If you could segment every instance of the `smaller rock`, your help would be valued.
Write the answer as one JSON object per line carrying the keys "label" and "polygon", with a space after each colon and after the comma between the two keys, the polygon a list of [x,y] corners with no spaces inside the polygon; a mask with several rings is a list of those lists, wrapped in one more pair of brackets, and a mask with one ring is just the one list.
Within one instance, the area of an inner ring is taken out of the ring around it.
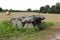
{"label": "smaller rock", "polygon": [[11,22],[15,27],[16,25],[16,20],[12,20]]}
{"label": "smaller rock", "polygon": [[22,22],[19,20],[16,21],[17,26],[19,29],[22,28]]}
{"label": "smaller rock", "polygon": [[22,28],[22,22],[17,18],[13,18],[10,20],[13,25],[16,26],[17,30],[18,29]]}
{"label": "smaller rock", "polygon": [[31,23],[26,23],[24,27],[25,28],[33,28],[33,24]]}

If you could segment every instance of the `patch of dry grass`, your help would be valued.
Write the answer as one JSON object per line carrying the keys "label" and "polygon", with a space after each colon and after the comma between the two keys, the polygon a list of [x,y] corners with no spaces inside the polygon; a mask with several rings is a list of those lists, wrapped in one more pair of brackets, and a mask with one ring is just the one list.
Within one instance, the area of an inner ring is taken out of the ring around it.
{"label": "patch of dry grass", "polygon": [[9,18],[16,16],[29,15],[44,15],[46,19],[43,21],[55,22],[60,22],[60,14],[44,14],[40,13],[28,12],[11,12],[11,15],[7,15],[4,13],[0,13],[0,21],[7,19],[11,19]]}

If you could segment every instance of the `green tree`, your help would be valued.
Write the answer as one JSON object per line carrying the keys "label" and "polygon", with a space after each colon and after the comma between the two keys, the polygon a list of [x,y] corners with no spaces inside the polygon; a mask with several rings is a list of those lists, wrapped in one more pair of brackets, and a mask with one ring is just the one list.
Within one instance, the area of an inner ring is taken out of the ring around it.
{"label": "green tree", "polygon": [[4,10],[5,12],[10,10],[7,9]]}
{"label": "green tree", "polygon": [[41,7],[40,8],[40,12],[44,12],[44,6],[43,6]]}
{"label": "green tree", "polygon": [[27,12],[31,12],[32,11],[30,7],[28,10],[27,8]]}
{"label": "green tree", "polygon": [[51,12],[54,13],[56,12],[56,6],[54,4],[51,8]]}
{"label": "green tree", "polygon": [[46,12],[50,11],[50,6],[48,5],[47,4],[44,8],[44,9]]}
{"label": "green tree", "polygon": [[0,11],[1,13],[2,9],[0,6]]}
{"label": "green tree", "polygon": [[14,10],[11,9],[8,11],[12,12]]}
{"label": "green tree", "polygon": [[56,9],[55,7],[56,13],[60,13],[60,3],[58,3],[60,2],[56,3]]}

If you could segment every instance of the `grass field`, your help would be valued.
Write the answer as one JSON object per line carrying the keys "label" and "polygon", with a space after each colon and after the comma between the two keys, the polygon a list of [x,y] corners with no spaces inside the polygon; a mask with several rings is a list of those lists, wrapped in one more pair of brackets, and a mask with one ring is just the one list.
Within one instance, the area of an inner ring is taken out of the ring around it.
{"label": "grass field", "polygon": [[[4,13],[0,13],[0,21],[7,19],[11,19],[9,18],[16,16],[29,15],[44,15],[46,19],[42,21],[50,22],[54,22],[52,23],[58,24],[53,26],[52,26],[47,29],[43,30],[42,31],[31,34],[25,34],[21,33],[18,37],[12,37],[5,40],[57,40],[59,40],[55,38],[58,37],[55,35],[60,35],[60,14],[44,14],[40,13],[28,12],[11,12],[12,14],[11,15],[7,15]],[[4,40],[6,39],[2,39]],[[60,36],[59,37],[60,39]]]}
{"label": "grass field", "polygon": [[47,21],[56,22],[60,22],[60,14],[44,14],[40,13],[28,12],[11,12],[11,15],[6,15],[6,13],[0,13],[0,21],[7,19],[11,19],[9,18],[16,16],[29,15],[44,15],[46,19],[43,21]]}

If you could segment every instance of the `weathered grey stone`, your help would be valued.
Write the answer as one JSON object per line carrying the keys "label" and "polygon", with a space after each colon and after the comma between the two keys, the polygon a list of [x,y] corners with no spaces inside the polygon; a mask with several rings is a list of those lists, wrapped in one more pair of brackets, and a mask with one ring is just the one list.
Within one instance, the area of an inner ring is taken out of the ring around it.
{"label": "weathered grey stone", "polygon": [[30,18],[26,18],[21,21],[23,25],[23,26],[27,23],[32,23],[34,21],[33,17],[28,17]]}
{"label": "weathered grey stone", "polygon": [[16,25],[16,20],[12,20],[11,22],[15,27]]}
{"label": "weathered grey stone", "polygon": [[23,25],[24,23],[24,28],[33,28],[33,26],[32,22],[34,21],[33,17],[29,17],[22,20]]}
{"label": "weathered grey stone", "polygon": [[22,16],[23,19],[28,18],[31,16],[25,15]]}
{"label": "weathered grey stone", "polygon": [[22,28],[22,24],[20,20],[12,20],[13,25],[17,27],[18,28]]}
{"label": "weathered grey stone", "polygon": [[37,17],[41,19],[39,20],[44,20],[46,18],[42,15],[41,15]]}
{"label": "weathered grey stone", "polygon": [[26,23],[24,26],[24,28],[34,28],[32,23]]}
{"label": "weathered grey stone", "polygon": [[34,22],[32,23],[36,24],[41,23],[41,21],[45,19],[45,17],[41,15],[33,15]]}
{"label": "weathered grey stone", "polygon": [[17,20],[16,23],[18,28],[22,28],[22,22],[19,20]]}
{"label": "weathered grey stone", "polygon": [[12,25],[16,26],[17,30],[18,29],[22,28],[22,23],[20,19],[15,17],[14,19],[13,17],[10,21],[14,24]]}
{"label": "weathered grey stone", "polygon": [[22,22],[30,22],[34,21],[33,17],[30,17],[23,19]]}
{"label": "weathered grey stone", "polygon": [[40,29],[44,29],[42,22],[43,19],[44,21],[45,17],[42,15],[33,15],[33,17],[34,21],[32,22],[34,26],[35,25],[37,24],[39,28]]}

